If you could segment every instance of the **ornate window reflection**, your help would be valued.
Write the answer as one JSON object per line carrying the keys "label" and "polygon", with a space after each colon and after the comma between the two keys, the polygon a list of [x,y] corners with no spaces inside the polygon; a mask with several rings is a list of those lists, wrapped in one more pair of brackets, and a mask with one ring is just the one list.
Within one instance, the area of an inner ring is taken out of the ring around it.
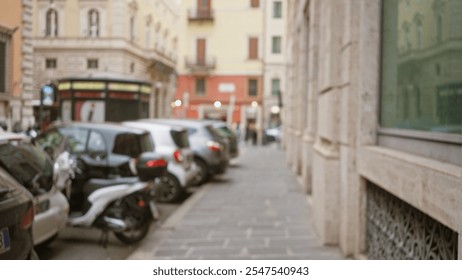
{"label": "ornate window reflection", "polygon": [[412,0],[406,1],[388,0],[383,2],[384,7],[383,22],[382,59],[381,110],[380,120],[382,128],[390,128],[452,134],[462,134],[462,75],[462,32],[459,15],[453,11],[462,10],[462,1],[447,1],[443,0],[427,1]]}

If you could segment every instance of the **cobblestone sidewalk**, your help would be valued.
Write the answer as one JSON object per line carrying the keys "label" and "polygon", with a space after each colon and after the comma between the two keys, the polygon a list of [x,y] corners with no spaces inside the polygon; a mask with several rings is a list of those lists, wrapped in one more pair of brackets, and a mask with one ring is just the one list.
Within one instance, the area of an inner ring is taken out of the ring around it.
{"label": "cobblestone sidewalk", "polygon": [[295,177],[288,168],[284,159],[284,152],[273,145],[261,147],[243,146],[237,164],[229,168],[227,173],[204,186],[178,210],[179,214],[156,230],[154,235],[148,237],[142,245],[129,259],[294,259],[343,259],[342,255],[337,247],[326,247],[321,245],[316,236],[311,218],[310,207]]}

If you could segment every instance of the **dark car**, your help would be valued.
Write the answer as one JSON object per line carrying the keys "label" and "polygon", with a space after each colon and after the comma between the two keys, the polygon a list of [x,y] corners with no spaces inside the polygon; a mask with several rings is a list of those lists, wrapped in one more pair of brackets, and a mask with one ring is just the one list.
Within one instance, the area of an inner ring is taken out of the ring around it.
{"label": "dark car", "polygon": [[33,248],[32,224],[34,219],[34,209],[31,194],[15,180],[0,166],[0,259],[26,259],[37,258]]}
{"label": "dark car", "polygon": [[224,138],[228,139],[229,143],[229,154],[230,158],[235,158],[239,155],[238,140],[237,136],[229,127],[226,122],[214,120],[207,120],[204,122],[208,122],[212,124],[212,125],[220,135]]}
{"label": "dark car", "polygon": [[182,119],[153,119],[149,121],[155,122],[172,124],[182,126],[188,129],[189,140],[191,148],[194,153],[194,161],[199,169],[193,184],[195,185],[199,185],[207,181],[211,175],[224,173],[227,169],[229,160],[229,144],[228,140],[220,135],[211,123],[200,120]]}
{"label": "dark car", "polygon": [[58,151],[67,150],[77,158],[77,168],[76,177],[73,182],[71,197],[75,196],[77,198],[71,200],[71,210],[80,209],[81,205],[74,204],[75,201],[81,201],[81,187],[90,178],[108,179],[120,177],[130,177],[134,176],[133,172],[128,159],[133,159],[145,152],[153,152],[153,143],[149,132],[141,129],[131,128],[119,124],[109,123],[86,123],[74,122],[65,124],[56,125],[43,132],[36,138],[36,142],[49,153],[52,158],[56,157]]}

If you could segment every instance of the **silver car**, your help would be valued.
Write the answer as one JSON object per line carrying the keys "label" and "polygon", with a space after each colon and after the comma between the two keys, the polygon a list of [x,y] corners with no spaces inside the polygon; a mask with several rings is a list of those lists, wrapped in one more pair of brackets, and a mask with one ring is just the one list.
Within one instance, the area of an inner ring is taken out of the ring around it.
{"label": "silver car", "polygon": [[191,147],[194,153],[194,160],[199,170],[194,182],[195,185],[200,185],[206,182],[212,175],[224,173],[227,169],[229,162],[229,142],[218,133],[211,123],[200,120],[184,119],[152,119],[153,122],[170,124],[173,125],[179,125],[187,128]]}
{"label": "silver car", "polygon": [[34,201],[35,215],[33,225],[33,233],[34,245],[47,244],[53,240],[66,225],[69,209],[69,204],[65,196],[55,183],[56,179],[53,165],[45,152],[31,143],[28,137],[18,134],[0,132],[0,165],[8,172],[34,196]]}
{"label": "silver car", "polygon": [[193,160],[194,156],[189,143],[187,130],[181,126],[157,123],[147,120],[139,121],[123,122],[124,125],[135,128],[140,128],[149,131],[154,142],[154,148],[156,152],[168,159],[169,163],[167,168],[168,173],[165,177],[160,178],[164,183],[158,192],[157,197],[160,202],[174,202],[179,200],[182,196],[185,189],[192,184],[197,174],[198,170]]}

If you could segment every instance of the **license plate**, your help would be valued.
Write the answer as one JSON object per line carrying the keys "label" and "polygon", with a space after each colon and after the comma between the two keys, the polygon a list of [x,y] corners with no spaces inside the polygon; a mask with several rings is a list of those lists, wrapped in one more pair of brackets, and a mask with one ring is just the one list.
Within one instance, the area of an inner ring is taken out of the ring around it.
{"label": "license plate", "polygon": [[9,250],[10,248],[10,241],[9,232],[8,228],[2,228],[0,231],[0,254],[1,254]]}

